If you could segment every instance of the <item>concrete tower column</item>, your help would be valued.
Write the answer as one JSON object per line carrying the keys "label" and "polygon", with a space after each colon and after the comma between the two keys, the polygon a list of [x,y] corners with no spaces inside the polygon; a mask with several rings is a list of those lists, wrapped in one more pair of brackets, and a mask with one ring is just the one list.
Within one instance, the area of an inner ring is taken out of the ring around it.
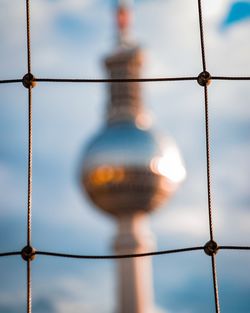
{"label": "concrete tower column", "polygon": [[[118,271],[118,294],[119,300],[117,313],[154,313],[153,296],[152,270],[151,257],[140,257],[138,258],[133,258],[119,259],[117,263]],[[149,227],[146,214],[135,214],[133,215],[129,215],[118,219],[118,232],[114,244],[114,249],[116,254],[128,254],[143,253],[155,250],[155,244],[154,239]]]}

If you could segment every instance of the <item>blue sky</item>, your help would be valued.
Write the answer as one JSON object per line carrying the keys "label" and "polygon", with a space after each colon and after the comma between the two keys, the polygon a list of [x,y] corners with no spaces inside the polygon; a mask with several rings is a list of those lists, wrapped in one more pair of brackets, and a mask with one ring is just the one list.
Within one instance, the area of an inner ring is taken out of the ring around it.
{"label": "blue sky", "polygon": [[[102,125],[106,102],[106,86],[98,84],[88,85],[40,84],[33,91],[34,111],[34,145],[33,210],[33,245],[38,249],[93,254],[110,253],[110,247],[115,231],[115,223],[95,209],[81,193],[78,180],[78,172],[84,147],[91,136],[95,134]],[[182,152],[188,175],[186,180],[173,198],[152,216],[151,224],[157,238],[159,249],[198,245],[202,245],[208,240],[203,105],[203,91],[194,81],[178,83],[143,84],[145,105],[152,113],[155,129],[161,133],[170,135],[175,138]],[[220,244],[249,245],[250,226],[249,193],[249,107],[250,95],[249,82],[235,82],[215,81],[209,88],[211,132],[212,192],[213,197],[215,237]],[[113,1],[89,0],[32,0],[31,5],[31,25],[33,74],[38,77],[105,77],[102,59],[115,47],[113,13]],[[194,76],[201,72],[201,64],[196,0],[148,0],[135,2],[134,36],[145,49],[145,59],[144,76]],[[25,244],[27,184],[26,172],[27,164],[27,94],[22,85],[0,85],[0,251],[21,249]],[[87,261],[65,260],[41,257],[33,261],[33,286],[34,312],[62,313],[71,312],[98,312],[109,313],[115,311],[115,263],[111,261]],[[201,251],[192,254],[154,257],[153,262],[156,305],[165,313],[213,313],[212,287],[210,261]],[[249,8],[249,1],[204,1],[204,22],[208,70],[214,75],[250,75],[249,13],[241,7]],[[20,78],[26,73],[25,2],[1,0],[0,5],[0,79]],[[219,252],[218,257],[218,274],[222,312],[233,313],[246,313],[250,311],[250,255],[246,252]],[[20,258],[0,258],[0,313],[25,312],[25,265]]]}
{"label": "blue sky", "polygon": [[250,2],[248,1],[235,1],[231,6],[229,11],[224,21],[224,25],[231,25],[239,22],[244,21],[250,18]]}

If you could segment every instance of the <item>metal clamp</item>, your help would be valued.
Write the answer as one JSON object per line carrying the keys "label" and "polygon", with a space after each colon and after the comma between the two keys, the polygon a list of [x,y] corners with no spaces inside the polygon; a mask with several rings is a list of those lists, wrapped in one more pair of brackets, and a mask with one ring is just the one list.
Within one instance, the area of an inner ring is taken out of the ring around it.
{"label": "metal clamp", "polygon": [[216,242],[212,240],[211,240],[207,242],[204,247],[204,251],[207,255],[211,256],[217,253],[218,249],[218,246]]}
{"label": "metal clamp", "polygon": [[211,76],[209,72],[205,71],[202,72],[198,75],[197,80],[198,84],[204,87],[205,86],[209,85],[211,82]]}
{"label": "metal clamp", "polygon": [[23,86],[26,88],[34,88],[36,85],[35,77],[32,75],[34,74],[28,73],[24,75],[22,79]]}
{"label": "metal clamp", "polygon": [[33,247],[29,246],[25,246],[22,250],[21,253],[21,257],[22,255],[23,260],[27,261],[31,261],[35,259],[35,255],[36,251]]}

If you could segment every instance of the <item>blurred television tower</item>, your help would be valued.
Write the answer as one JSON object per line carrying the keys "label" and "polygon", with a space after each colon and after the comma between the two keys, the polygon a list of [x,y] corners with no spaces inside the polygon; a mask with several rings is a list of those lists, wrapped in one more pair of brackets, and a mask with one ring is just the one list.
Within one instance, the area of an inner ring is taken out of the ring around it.
{"label": "blurred television tower", "polygon": [[[116,254],[131,254],[154,251],[156,246],[148,224],[148,214],[153,211],[170,197],[186,174],[177,146],[171,138],[160,138],[150,129],[148,124],[149,116],[145,113],[141,93],[141,85],[139,82],[115,83],[109,84],[109,96],[104,127],[100,131],[88,144],[83,158],[82,185],[93,202],[97,207],[114,217],[117,222],[117,234],[115,238],[113,247]],[[152,270],[151,257],[140,258],[118,259],[118,305],[117,312],[122,313],[152,313],[156,312],[153,299]],[[117,46],[115,50],[105,61],[106,68],[109,78],[139,78],[143,62],[142,49],[130,38],[131,14],[131,1],[124,1],[120,0],[117,7]]]}

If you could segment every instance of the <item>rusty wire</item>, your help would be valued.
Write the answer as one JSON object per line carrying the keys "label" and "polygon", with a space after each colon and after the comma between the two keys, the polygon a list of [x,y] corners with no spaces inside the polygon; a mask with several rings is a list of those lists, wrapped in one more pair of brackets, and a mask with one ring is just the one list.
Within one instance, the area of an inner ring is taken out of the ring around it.
{"label": "rusty wire", "polygon": [[215,306],[216,313],[220,313],[219,293],[218,287],[218,283],[216,267],[215,253],[214,252],[211,256],[212,271],[213,281],[213,288],[214,292]]}
{"label": "rusty wire", "polygon": [[[32,163],[32,159],[33,161],[32,154],[33,147],[32,136],[32,81],[29,81],[26,86],[23,80],[24,85],[28,90],[28,176],[28,181],[27,186],[28,184],[27,199],[27,247],[31,246],[32,222]],[[26,32],[27,38],[26,42],[27,46],[27,72],[26,76],[31,77],[31,49],[30,26],[30,0],[26,0]],[[32,313],[32,299],[31,276],[31,258],[26,260],[27,264],[27,313]]]}
{"label": "rusty wire", "polygon": [[205,120],[206,150],[206,156],[207,162],[206,166],[207,174],[207,194],[208,206],[209,224],[210,240],[212,241],[214,240],[213,229],[212,209],[211,196],[211,180],[210,151],[210,136],[209,121],[208,102],[208,93],[207,86],[204,86],[204,92]]}
{"label": "rusty wire", "polygon": [[200,33],[199,31],[200,37],[200,43],[201,51],[202,63],[203,71],[206,71],[206,63],[205,50],[204,37],[203,24],[203,20],[202,7],[201,0],[198,0],[198,11],[199,23],[199,27]]}
{"label": "rusty wire", "polygon": [[27,213],[27,245],[29,246],[31,245],[32,217],[32,143],[33,145],[32,137],[33,139],[32,132],[32,88],[31,85],[28,89],[28,140],[28,186]]}
{"label": "rusty wire", "polygon": [[31,277],[31,260],[28,260],[27,263],[27,287],[26,285],[27,289],[27,305],[26,303],[27,309],[27,313],[31,313],[32,311],[32,294]]}
{"label": "rusty wire", "polygon": [[[216,248],[217,246],[216,242],[214,242],[213,225],[211,190],[211,173],[210,150],[210,131],[209,122],[208,99],[208,85],[210,82],[211,75],[207,71],[206,64],[205,47],[204,38],[202,6],[201,0],[197,0],[198,6],[199,25],[200,39],[201,52],[203,72],[200,75],[204,77],[205,74],[205,80],[202,82],[197,81],[203,86],[204,92],[205,121],[206,155],[207,182],[207,192],[208,208],[209,222],[210,244],[215,244]],[[211,256],[212,271],[213,281],[214,297],[215,307],[216,313],[220,313],[219,293],[218,288],[218,282],[216,268],[216,260],[215,255],[217,251],[212,251]]]}

